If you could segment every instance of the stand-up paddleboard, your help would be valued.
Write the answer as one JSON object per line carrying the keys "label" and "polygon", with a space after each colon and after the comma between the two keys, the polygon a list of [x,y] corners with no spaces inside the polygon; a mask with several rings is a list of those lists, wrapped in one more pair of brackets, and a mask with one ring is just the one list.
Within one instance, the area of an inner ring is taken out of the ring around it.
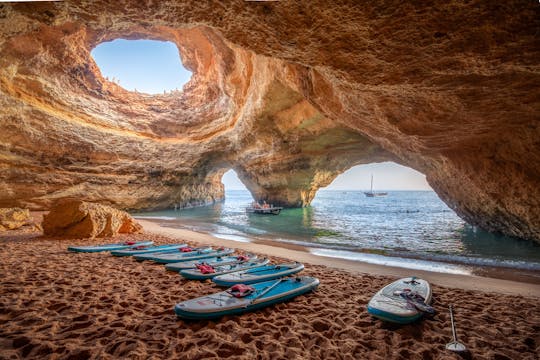
{"label": "stand-up paddleboard", "polygon": [[135,256],[135,259],[140,261],[147,260],[151,260],[158,263],[170,263],[194,260],[228,255],[234,252],[236,250],[228,248],[214,249],[210,247],[204,248],[196,248],[189,252],[185,252],[181,249],[178,251],[170,252],[159,254],[154,254],[147,256]]}
{"label": "stand-up paddleboard", "polygon": [[252,261],[235,264],[227,265],[222,265],[214,267],[207,264],[203,264],[194,269],[186,269],[179,271],[180,275],[187,279],[196,280],[201,280],[210,279],[220,275],[243,270],[258,268],[268,263],[270,261],[265,258],[263,259],[257,259]]}
{"label": "stand-up paddleboard", "polygon": [[294,298],[295,297],[313,290],[319,285],[319,279],[311,277],[298,277],[296,278],[285,278],[248,285],[236,285],[225,291],[189,300],[176,304],[174,309],[177,316],[189,319],[211,319],[220,317],[226,315],[233,315],[255,310]]}
{"label": "stand-up paddleboard", "polygon": [[304,269],[304,265],[300,263],[296,262],[294,263],[290,263],[274,265],[275,264],[259,267],[252,269],[233,272],[217,276],[212,279],[213,282],[220,286],[231,286],[235,284],[248,284],[275,279],[297,273]]}
{"label": "stand-up paddleboard", "polygon": [[169,245],[149,246],[139,246],[123,250],[111,251],[111,254],[115,256],[131,256],[149,253],[162,252],[176,251],[187,246],[186,244],[167,244]]}
{"label": "stand-up paddleboard", "polygon": [[243,263],[250,261],[256,260],[258,258],[257,255],[251,254],[244,254],[246,255],[231,256],[215,257],[200,259],[199,260],[185,261],[174,263],[170,263],[165,266],[167,270],[178,272],[182,270],[189,269],[197,268],[198,265],[206,264],[214,267],[224,265],[231,265]]}
{"label": "stand-up paddleboard", "polygon": [[68,249],[69,251],[78,252],[98,252],[118,250],[126,249],[135,247],[140,246],[148,246],[153,244],[153,241],[144,241],[138,242],[130,241],[126,241],[126,242],[110,244],[105,244],[90,246],[69,246]]}
{"label": "stand-up paddleboard", "polygon": [[432,299],[432,293],[430,284],[425,280],[414,277],[408,277],[396,281],[386,286],[376,293],[369,302],[367,306],[368,313],[382,320],[402,324],[407,324],[415,321],[421,317],[426,312],[431,313],[435,311],[429,305]]}

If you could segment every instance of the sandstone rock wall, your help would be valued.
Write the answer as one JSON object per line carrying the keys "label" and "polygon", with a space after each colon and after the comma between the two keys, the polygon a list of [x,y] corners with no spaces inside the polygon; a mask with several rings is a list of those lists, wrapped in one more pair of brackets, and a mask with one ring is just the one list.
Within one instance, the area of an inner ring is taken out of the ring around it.
{"label": "sandstone rock wall", "polygon": [[49,213],[44,216],[42,226],[45,235],[59,237],[82,238],[107,237],[113,237],[120,233],[137,233],[142,231],[142,227],[127,213],[108,206],[86,202],[79,200],[65,199],[60,201],[52,207]]}
{"label": "sandstone rock wall", "polygon": [[[154,208],[222,199],[221,174],[233,167],[257,199],[290,206],[308,205],[319,187],[329,184],[339,173],[357,164],[391,160],[422,171],[442,199],[468,222],[511,235],[540,240],[540,126],[539,7],[535,2],[438,1],[412,4],[400,1],[373,2],[285,1],[273,2],[217,1],[122,1],[109,3],[89,1],[0,5],[0,206],[49,207],[56,199],[74,196],[130,209]],[[120,38],[169,40],[176,43],[193,77],[182,92],[156,96],[128,92],[103,78],[89,53],[100,42]]]}

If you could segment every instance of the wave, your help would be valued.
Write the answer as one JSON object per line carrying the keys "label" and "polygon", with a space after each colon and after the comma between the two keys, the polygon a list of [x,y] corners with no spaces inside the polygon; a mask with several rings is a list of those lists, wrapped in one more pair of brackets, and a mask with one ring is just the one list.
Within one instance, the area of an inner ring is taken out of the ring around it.
{"label": "wave", "polygon": [[177,217],[163,216],[139,216],[133,215],[133,218],[137,219],[141,219],[160,220],[175,220],[179,219]]}
{"label": "wave", "polygon": [[360,261],[372,264],[405,268],[409,269],[445,273],[467,275],[471,275],[472,273],[471,269],[463,266],[452,264],[446,264],[438,262],[406,258],[393,257],[375,254],[348,251],[334,250],[318,248],[310,248],[309,250],[313,255],[328,257],[345,259],[349,260]]}
{"label": "wave", "polygon": [[[273,238],[274,241],[288,243],[305,247],[323,252],[327,251],[332,252],[333,257],[342,257],[338,254],[346,254],[341,258],[350,259],[354,256],[353,260],[364,261],[359,258],[371,260],[366,262],[374,261],[371,257],[378,260],[377,264],[380,264],[381,258],[377,257],[382,256],[386,262],[409,264],[420,261],[429,263],[429,267],[436,265],[441,268],[445,268],[449,265],[462,265],[482,267],[499,267],[535,271],[540,271],[540,263],[533,261],[477,257],[449,254],[426,254],[409,251],[386,249],[373,249],[357,248],[350,246],[331,245],[307,241],[279,238]],[[422,269],[427,270],[426,265]]]}

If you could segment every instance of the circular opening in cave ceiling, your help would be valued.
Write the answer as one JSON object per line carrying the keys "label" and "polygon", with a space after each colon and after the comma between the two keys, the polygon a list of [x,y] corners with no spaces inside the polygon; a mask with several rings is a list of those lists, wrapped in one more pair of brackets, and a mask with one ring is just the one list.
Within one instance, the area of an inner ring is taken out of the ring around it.
{"label": "circular opening in cave ceiling", "polygon": [[182,91],[183,86],[190,80],[192,73],[183,66],[179,51],[176,45],[169,41],[141,40],[131,40],[118,39],[99,44],[91,51],[91,55],[98,66],[104,78],[117,84],[127,90],[151,94],[160,94],[178,91]]}

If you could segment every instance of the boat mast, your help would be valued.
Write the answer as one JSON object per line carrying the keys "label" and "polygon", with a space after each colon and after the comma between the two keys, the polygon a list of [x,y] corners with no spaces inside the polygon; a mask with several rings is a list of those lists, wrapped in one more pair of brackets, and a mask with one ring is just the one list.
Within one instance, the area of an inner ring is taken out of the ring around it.
{"label": "boat mast", "polygon": [[373,193],[373,174],[371,174],[371,193]]}

